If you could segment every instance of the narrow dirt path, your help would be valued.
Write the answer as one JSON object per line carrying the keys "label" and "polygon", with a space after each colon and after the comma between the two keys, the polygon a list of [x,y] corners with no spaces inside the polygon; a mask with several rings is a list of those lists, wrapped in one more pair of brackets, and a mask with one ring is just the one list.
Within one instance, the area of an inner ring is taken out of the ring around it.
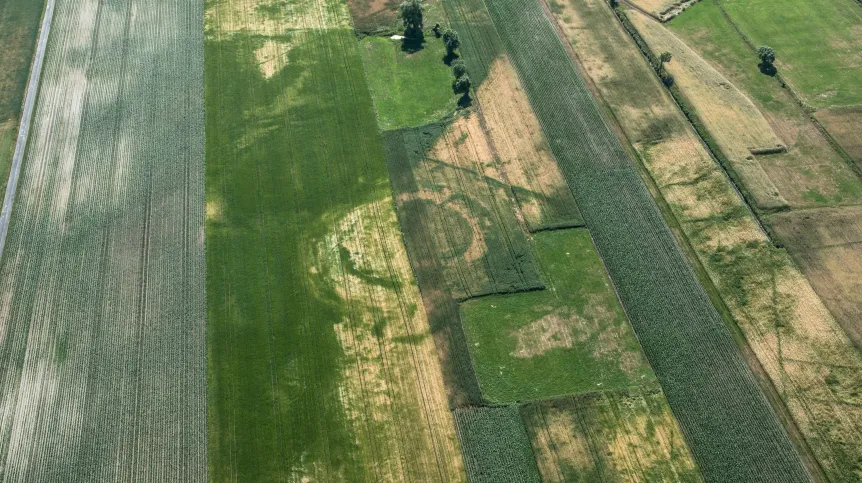
{"label": "narrow dirt path", "polygon": [[28,140],[32,117],[39,88],[42,68],[54,10],[55,0],[48,0],[45,10],[33,62],[17,139],[5,196],[0,214],[0,260],[1,262],[5,244],[12,207],[17,189],[19,175]]}

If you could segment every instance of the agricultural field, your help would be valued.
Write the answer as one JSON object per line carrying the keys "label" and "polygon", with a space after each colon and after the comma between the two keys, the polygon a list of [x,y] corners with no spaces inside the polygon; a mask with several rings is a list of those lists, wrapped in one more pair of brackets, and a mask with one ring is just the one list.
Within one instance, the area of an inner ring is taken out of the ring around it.
{"label": "agricultural field", "polygon": [[[845,439],[856,435],[853,396],[839,391],[827,398],[832,388],[858,385],[853,369],[831,375],[836,364],[857,367],[861,360],[807,281],[785,252],[772,247],[741,199],[722,174],[646,61],[638,55],[634,44],[606,6],[585,0],[571,0],[565,10],[554,16],[579,54],[579,59],[626,136],[630,140],[681,229],[684,243],[688,243],[737,324],[789,409],[791,415],[826,472],[835,479],[858,470]],[[812,284],[829,307],[830,297],[842,300],[853,298],[854,269],[851,239],[841,248],[849,268],[840,275],[830,276],[822,272],[819,281],[812,278]],[[781,214],[772,219],[782,239],[793,239],[784,232],[793,229],[803,233],[816,232],[812,226],[794,225],[805,212],[804,218],[824,218],[806,210],[795,214]],[[821,238],[809,235],[810,245],[839,243],[822,231]],[[641,86],[638,96],[626,84],[637,81]],[[812,264],[823,265],[824,261],[812,253]],[[661,130],[648,121],[661,118]],[[834,218],[830,226],[848,226]],[[615,33],[607,43],[609,32]]]}
{"label": "agricultural field", "polygon": [[373,97],[381,129],[387,130],[421,126],[442,119],[456,110],[458,97],[453,93],[451,82],[451,70],[442,60],[447,55],[442,40],[434,38],[428,31],[424,47],[416,51],[406,50],[403,41],[383,36],[371,36],[361,39],[360,46],[369,86]]}
{"label": "agricultural field", "polygon": [[0,199],[4,198],[6,183],[15,146],[22,106],[32,59],[39,31],[40,21],[45,3],[41,1],[25,0],[8,0],[0,4],[0,43],[3,47],[0,51],[0,122]]}
{"label": "agricultural field", "polygon": [[[757,65],[757,57],[722,13],[714,0],[700,2],[665,26],[750,98],[767,119],[778,137],[787,148],[787,153],[764,156],[756,156],[756,160],[764,170],[782,198],[794,209],[859,204],[862,200],[862,182],[857,174],[831,145],[793,98],[788,89],[783,89],[775,79],[761,73]],[[707,130],[714,136],[715,126],[706,125]],[[745,186],[751,192],[758,188]],[[677,84],[683,89],[681,79]]]}
{"label": "agricultural field", "polygon": [[528,435],[517,405],[469,408],[454,410],[459,436],[463,449],[469,483],[526,483],[543,481],[538,471]]}
{"label": "agricultural field", "polygon": [[776,135],[762,114],[746,96],[683,42],[658,22],[644,15],[631,11],[627,16],[653,52],[669,52],[672,56],[671,61],[665,64],[665,68],[674,77],[676,85],[729,159],[730,163],[742,182],[752,194],[756,207],[763,209],[774,209],[787,207],[787,203],[757,160],[757,155],[763,153],[775,154],[785,151],[786,147]]}
{"label": "agricultural field", "polygon": [[[167,2],[60,0],[54,4],[52,24],[30,136],[0,270],[0,478],[8,482],[99,481],[207,481],[206,371],[203,231],[204,227],[203,52],[203,2]],[[30,30],[39,13],[23,11],[19,26]],[[20,2],[2,2],[5,12]],[[22,56],[33,47],[20,44]]]}
{"label": "agricultural field", "polygon": [[[0,220],[0,481],[7,482],[489,482],[852,482],[862,480],[862,159],[859,139],[862,10],[851,0],[779,3],[775,0],[159,0],[0,0],[0,178],[11,180]],[[756,45],[775,46],[777,74],[757,66]]]}
{"label": "agricultural field", "polygon": [[819,109],[815,114],[816,118],[825,128],[856,165],[858,170],[862,170],[862,135],[857,127],[862,125],[862,105],[858,106],[846,108],[837,107],[835,108]]}
{"label": "agricultural field", "polygon": [[461,305],[461,316],[483,394],[493,403],[507,403],[601,390],[655,385],[655,376],[647,364],[586,229],[552,231],[535,234],[533,246],[547,286],[546,290],[520,294],[491,296],[467,301]]}
{"label": "agricultural field", "polygon": [[[370,92],[365,82],[359,46],[352,30],[344,27],[338,2],[309,4],[299,11],[309,13],[306,19],[282,13],[243,27],[230,13],[247,5],[224,3],[208,6],[206,46],[207,116],[207,312],[210,478],[215,481],[319,480],[334,481],[463,481],[464,476],[453,416],[448,407],[441,368],[430,326],[400,237]],[[263,48],[276,60],[266,71],[256,60]],[[283,24],[269,24],[270,18],[285,19]]]}
{"label": "agricultural field", "polygon": [[541,477],[543,482],[648,481],[702,482],[702,478],[686,447],[682,434],[661,392],[656,390],[628,390],[586,394],[536,402],[523,405],[521,411],[534,452]]}
{"label": "agricultural field", "polygon": [[862,104],[862,91],[859,87],[859,80],[862,76],[862,10],[855,0],[814,0],[788,2],[780,0],[708,0],[717,2],[730,19],[754,46],[769,45],[776,50],[776,67],[783,77],[808,105],[818,108],[832,106],[849,106]]}
{"label": "agricultural field", "polygon": [[[767,474],[785,481],[808,481],[808,475],[786,433],[777,420],[727,329],[689,266],[630,159],[604,121],[590,93],[539,2],[500,1],[489,4],[490,13],[519,74],[527,94],[572,191],[646,355],[683,430],[700,469],[709,481],[739,481]],[[544,52],[540,57],[530,52]]]}

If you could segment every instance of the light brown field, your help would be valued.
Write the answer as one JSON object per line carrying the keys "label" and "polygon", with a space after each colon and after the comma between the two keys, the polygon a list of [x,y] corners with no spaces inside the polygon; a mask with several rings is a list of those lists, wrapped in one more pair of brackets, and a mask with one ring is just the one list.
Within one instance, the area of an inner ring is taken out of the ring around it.
{"label": "light brown field", "polygon": [[862,169],[862,105],[850,108],[831,108],[818,110],[814,115],[817,119],[853,160],[860,169]]}
{"label": "light brown field", "polygon": [[[596,0],[572,0],[568,9],[557,16],[600,94],[641,157],[699,259],[760,362],[766,370],[818,460],[829,475],[862,474],[857,462],[862,455],[862,422],[854,405],[856,396],[835,387],[862,387],[862,358],[786,251],[773,247],[717,165],[705,151],[685,119],[661,85],[606,6]],[[659,126],[649,125],[647,112],[662,120]],[[635,82],[641,87],[632,90],[630,82]],[[696,189],[681,189],[677,186],[690,186]]]}
{"label": "light brown field", "polygon": [[479,106],[478,110],[489,137],[489,144],[493,148],[500,165],[501,180],[512,186],[526,225],[532,231],[547,227],[576,226],[583,224],[572,194],[561,173],[545,139],[538,122],[508,57],[500,57],[493,64],[486,79],[479,88],[476,95]]}
{"label": "light brown field", "polygon": [[786,206],[787,202],[781,196],[778,189],[751,152],[763,149],[780,149],[784,146],[762,114],[745,95],[683,42],[658,22],[642,14],[632,11],[628,16],[654,53],[670,52],[673,58],[665,67],[675,77],[675,83],[702,120],[732,164],[734,168],[761,208],[775,208]]}
{"label": "light brown field", "polygon": [[596,393],[531,403],[521,409],[543,482],[585,481],[608,481],[639,482],[659,478],[663,481],[700,481],[701,477],[683,439],[682,435],[662,393],[646,391],[629,393],[621,392]]}
{"label": "light brown field", "polygon": [[[453,417],[449,410],[440,363],[423,305],[400,236],[390,198],[358,207],[332,226],[333,230],[318,247],[318,259],[327,284],[331,284],[350,310],[334,328],[346,357],[352,363],[345,365],[340,394],[342,404],[349,418],[359,427],[365,426],[366,430],[356,432],[356,446],[370,453],[367,460],[381,463],[375,474],[387,481],[401,480],[408,466],[410,476],[425,481],[435,481],[447,474],[446,480],[464,481],[464,470]],[[411,461],[402,461],[404,444],[411,446]]]}
{"label": "light brown field", "polygon": [[780,214],[770,217],[770,221],[777,233],[785,243],[821,298],[857,346],[862,348],[862,207],[844,207],[839,209],[819,209]]}

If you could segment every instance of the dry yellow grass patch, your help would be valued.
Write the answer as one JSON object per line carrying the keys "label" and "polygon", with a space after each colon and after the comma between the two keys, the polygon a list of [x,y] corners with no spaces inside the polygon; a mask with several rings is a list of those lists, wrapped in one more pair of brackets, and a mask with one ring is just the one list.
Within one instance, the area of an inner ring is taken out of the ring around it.
{"label": "dry yellow grass patch", "polygon": [[850,156],[859,167],[862,168],[862,127],[862,105],[850,108],[834,108],[822,109],[816,112],[815,116],[818,120]]}
{"label": "dry yellow grass patch", "polygon": [[764,208],[773,208],[788,205],[751,152],[785,147],[775,134],[768,122],[752,102],[728,80],[682,41],[658,22],[638,12],[631,12],[629,18],[655,53],[670,52],[674,58],[665,67],[675,77],[675,83],[702,120],[760,206]]}
{"label": "dry yellow grass patch", "polygon": [[225,34],[242,32],[259,35],[272,36],[284,34],[287,30],[350,27],[350,14],[346,3],[338,0],[299,0],[288,2],[281,0],[216,0],[206,7],[205,24],[208,28],[214,28]]}
{"label": "dry yellow grass patch", "polygon": [[557,225],[579,221],[578,211],[572,194],[562,175],[545,139],[538,122],[508,57],[500,57],[493,64],[486,79],[479,88],[477,94],[480,110],[486,126],[490,143],[499,159],[502,180],[512,185],[526,224],[532,230]]}
{"label": "dry yellow grass patch", "polygon": [[700,481],[700,476],[662,392],[639,393],[596,393],[529,404],[522,409],[542,479],[547,482],[586,481],[611,481],[636,482],[652,480],[661,481]]}
{"label": "dry yellow grass patch", "polygon": [[[516,346],[515,350],[511,355],[518,358],[529,358],[543,354],[555,348],[571,348],[576,340],[584,340],[589,333],[586,327],[588,322],[576,314],[566,313],[562,310],[557,310],[515,331]],[[585,330],[577,330],[578,326]]]}
{"label": "dry yellow grass patch", "polygon": [[464,481],[464,471],[453,418],[448,406],[440,363],[422,302],[400,236],[391,200],[387,199],[358,207],[335,224],[333,230],[318,247],[318,257],[326,285],[332,286],[349,307],[342,322],[334,326],[346,358],[340,397],[349,417],[358,426],[368,429],[356,432],[358,448],[370,454],[366,461],[378,461],[377,475],[385,481],[400,481],[407,474],[413,481],[432,481],[445,480]]}

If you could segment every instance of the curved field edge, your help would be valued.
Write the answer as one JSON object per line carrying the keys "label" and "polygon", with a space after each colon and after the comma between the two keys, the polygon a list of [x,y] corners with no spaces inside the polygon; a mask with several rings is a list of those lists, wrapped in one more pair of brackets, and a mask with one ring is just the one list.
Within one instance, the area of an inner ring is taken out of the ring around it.
{"label": "curved field edge", "polygon": [[236,14],[247,7],[238,2],[213,5],[207,23],[207,250],[210,472],[214,481],[308,478],[330,481],[374,481],[379,480],[464,481],[464,475],[453,418],[448,406],[435,342],[396,223],[381,142],[355,36],[343,24],[346,6],[339,2],[308,2],[257,10],[261,19]]}
{"label": "curved field edge", "polygon": [[[592,99],[538,3],[530,3],[515,10],[511,2],[498,2],[488,5],[533,106],[570,185],[627,310],[646,353],[654,367],[701,469],[708,478],[727,481],[763,474],[780,474],[787,480],[807,481],[809,477],[788,439],[740,355],[729,333],[689,268],[641,180],[615,138],[607,129]],[[744,415],[730,409],[740,403],[749,409]],[[533,50],[547,53],[541,57],[528,55]]]}

